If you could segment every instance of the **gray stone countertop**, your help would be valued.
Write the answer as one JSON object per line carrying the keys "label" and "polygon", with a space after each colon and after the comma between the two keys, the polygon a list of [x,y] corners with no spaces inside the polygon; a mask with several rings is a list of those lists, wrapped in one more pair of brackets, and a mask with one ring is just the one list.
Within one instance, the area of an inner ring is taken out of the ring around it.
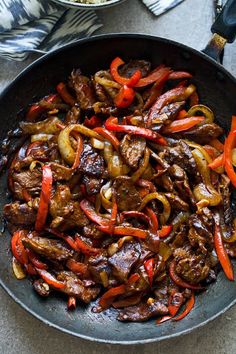
{"label": "gray stone countertop", "polygon": [[[101,354],[107,352],[114,354],[130,354],[134,353],[139,354],[145,353],[150,354],[172,354],[176,353],[187,354],[198,354],[202,353],[215,354],[236,354],[236,335],[235,331],[236,321],[236,306],[223,315],[206,326],[195,331],[191,334],[157,343],[135,346],[123,346],[91,343],[87,341],[78,339],[62,333],[43,324],[20,308],[1,288],[0,290],[0,354],[40,354],[44,353],[53,354],[68,354],[72,353],[87,354]],[[210,37],[210,27],[213,20],[213,0],[186,0],[176,8],[157,18],[149,12],[140,0],[129,0],[119,6],[104,10],[100,10],[98,14],[104,25],[97,33],[126,32],[146,33],[172,39],[201,50],[206,44]],[[0,91],[25,67],[35,59],[31,57],[24,62],[11,62],[0,59]],[[224,65],[232,74],[236,75],[236,43],[226,47],[224,61]]]}

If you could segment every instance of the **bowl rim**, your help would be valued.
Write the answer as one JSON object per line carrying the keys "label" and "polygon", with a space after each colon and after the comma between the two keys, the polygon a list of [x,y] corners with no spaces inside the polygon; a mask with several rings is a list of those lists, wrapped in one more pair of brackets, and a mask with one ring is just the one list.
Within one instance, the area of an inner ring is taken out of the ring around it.
{"label": "bowl rim", "polygon": [[51,0],[54,2],[62,6],[73,8],[88,10],[95,10],[102,9],[120,4],[127,0],[107,0],[106,2],[102,3],[82,3],[71,0]]}

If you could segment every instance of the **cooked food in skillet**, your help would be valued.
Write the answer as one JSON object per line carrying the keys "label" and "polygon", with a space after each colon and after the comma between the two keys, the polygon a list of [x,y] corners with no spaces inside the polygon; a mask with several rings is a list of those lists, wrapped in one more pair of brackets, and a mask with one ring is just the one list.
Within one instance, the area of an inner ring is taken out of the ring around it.
{"label": "cooked food in skillet", "polygon": [[154,316],[160,324],[167,320],[180,320],[190,312],[194,305],[195,294],[205,290],[209,284],[216,280],[220,268],[231,282],[234,278],[230,257],[236,256],[236,237],[235,222],[230,202],[231,192],[236,185],[236,175],[233,167],[236,162],[235,145],[236,117],[233,116],[231,130],[224,142],[222,128],[214,122],[214,113],[199,101],[197,89],[191,82],[192,74],[182,71],[176,71],[163,65],[153,69],[150,63],[144,60],[132,60],[126,64],[118,57],[113,60],[109,69],[98,71],[90,77],[85,76],[79,69],[73,70],[67,82],[58,84],[55,91],[27,108],[24,121],[20,123],[21,136],[25,138],[25,142],[13,158],[8,171],[8,184],[13,202],[4,206],[4,217],[12,236],[13,270],[18,280],[30,275],[35,291],[43,297],[52,296],[56,291],[64,294],[68,299],[68,309],[74,309],[77,304],[94,302],[93,311],[99,312],[112,307],[117,310],[119,321],[145,321]]}

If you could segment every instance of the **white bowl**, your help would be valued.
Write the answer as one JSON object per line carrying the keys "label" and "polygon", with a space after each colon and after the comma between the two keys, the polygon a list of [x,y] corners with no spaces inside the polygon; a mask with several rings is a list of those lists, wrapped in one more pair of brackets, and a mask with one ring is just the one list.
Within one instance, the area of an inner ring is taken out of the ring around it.
{"label": "white bowl", "polygon": [[84,10],[86,9],[95,10],[102,9],[113,6],[117,5],[127,0],[108,0],[102,3],[98,4],[88,4],[77,2],[66,0],[51,0],[58,4],[63,6],[71,8],[84,9]]}

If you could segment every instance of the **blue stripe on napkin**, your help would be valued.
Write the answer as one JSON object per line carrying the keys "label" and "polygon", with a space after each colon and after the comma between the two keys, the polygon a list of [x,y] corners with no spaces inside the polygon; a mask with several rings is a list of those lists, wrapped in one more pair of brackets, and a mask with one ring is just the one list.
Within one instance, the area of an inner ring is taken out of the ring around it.
{"label": "blue stripe on napkin", "polygon": [[143,2],[148,8],[151,11],[157,16],[158,16],[176,6],[185,0],[142,0]]}

